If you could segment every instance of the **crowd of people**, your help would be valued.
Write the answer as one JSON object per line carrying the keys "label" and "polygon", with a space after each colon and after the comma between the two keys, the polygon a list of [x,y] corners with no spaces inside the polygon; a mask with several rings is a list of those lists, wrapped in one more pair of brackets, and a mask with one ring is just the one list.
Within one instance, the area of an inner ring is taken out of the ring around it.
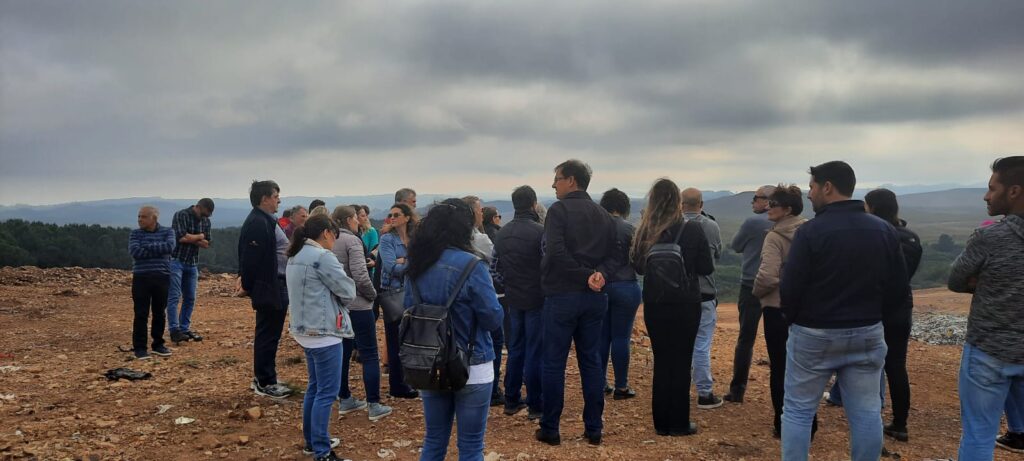
{"label": "crowd of people", "polygon": [[[421,220],[414,190],[400,189],[380,231],[370,225],[367,205],[341,205],[330,212],[322,201],[291,208],[277,218],[281,188],[273,181],[253,181],[250,190],[251,209],[238,240],[239,291],[249,297],[255,313],[252,390],[259,395],[283,400],[293,391],[276,377],[276,355],[287,316],[290,336],[304,349],[309,379],[302,406],[304,451],[318,460],[342,460],[334,451],[341,441],[329,433],[335,400],[341,415],[365,409],[373,422],[394,412],[381,401],[381,379],[386,370],[390,398],[422,399],[425,432],[421,460],[444,460],[454,422],[460,460],[482,460],[489,406],[502,406],[507,417],[522,413],[537,423],[536,440],[559,446],[568,356],[574,345],[583,399],[584,440],[601,445],[605,399],[635,399],[629,376],[630,338],[640,302],[654,360],[650,400],[655,433],[669,437],[694,435],[699,429],[690,413],[692,380],[698,410],[743,403],[760,319],[770,363],[771,433],[781,440],[782,460],[806,460],[818,423],[816,412],[831,379],[828,401],[843,407],[849,423],[851,460],[878,460],[884,435],[906,442],[911,395],[906,363],[913,305],[910,281],[923,254],[920,239],[900,218],[896,194],[883,188],[869,192],[863,201],[852,199],[857,178],[851,165],[836,160],[811,167],[807,197],[816,216],[803,219],[804,191],[794,184],[763,185],[753,195],[752,211],[729,245],[743,260],[738,309],[740,327],[727,394],[715,395],[710,354],[717,314],[716,262],[725,251],[716,219],[704,210],[701,192],[661,178],[652,185],[636,226],[630,220],[630,197],[613,187],[596,202],[587,191],[593,171],[583,161],[567,160],[554,168],[553,187],[557,200],[545,210],[531,186],[520,186],[510,193],[515,215],[505,224],[499,211],[474,196],[448,199],[426,206]],[[986,195],[989,215],[1003,218],[975,231],[950,271],[949,289],[973,294],[959,378],[962,423],[959,460],[991,460],[996,446],[1024,453],[1024,286],[1024,156],[996,159]],[[163,339],[165,327],[174,343],[203,339],[191,329],[199,250],[209,247],[213,201],[206,198],[174,215],[172,228],[160,226],[156,207],[142,207],[128,247],[135,261],[132,294],[135,306],[132,344],[137,359],[171,355]],[[443,307],[446,336],[440,349],[455,354],[428,384],[415,388],[406,381],[422,383],[421,368],[402,369],[410,361],[411,309]],[[356,397],[349,385],[351,361],[361,362],[365,400]],[[882,422],[885,382],[890,392],[893,422]],[[377,320],[383,324],[385,350],[379,354]],[[1008,433],[998,436],[1002,413],[1007,417]]]}

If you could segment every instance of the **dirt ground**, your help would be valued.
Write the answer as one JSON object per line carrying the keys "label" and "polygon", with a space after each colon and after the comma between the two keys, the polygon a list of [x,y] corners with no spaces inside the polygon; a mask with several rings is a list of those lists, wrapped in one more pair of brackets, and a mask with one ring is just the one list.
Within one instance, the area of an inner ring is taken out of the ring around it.
{"label": "dirt ground", "polygon": [[[248,386],[251,379],[251,343],[254,318],[247,299],[231,297],[234,281],[228,276],[210,276],[200,281],[193,325],[207,340],[173,347],[174,356],[137,363],[128,352],[131,326],[130,273],[115,270],[0,268],[0,432],[0,459],[159,459],[163,460],[236,459],[305,459],[301,452],[301,397],[276,402],[254,395]],[[575,359],[570,357],[561,447],[549,447],[533,440],[534,425],[522,414],[509,418],[493,407],[488,422],[485,454],[489,460],[642,459],[768,460],[779,458],[779,442],[771,437],[771,413],[765,348],[759,338],[745,404],[691,412],[701,432],[693,437],[658,437],[652,428],[650,403],[651,353],[642,328],[635,329],[630,378],[638,399],[606,402],[604,444],[595,448],[582,440],[581,401]],[[913,392],[909,444],[886,440],[885,446],[905,460],[955,457],[960,427],[956,385],[960,348],[911,342],[908,360]],[[376,423],[369,422],[364,411],[333,420],[331,430],[343,440],[338,452],[357,460],[416,459],[424,431],[420,401],[392,399],[384,403],[395,406],[394,414]],[[848,460],[848,431],[842,409],[820,407],[821,428],[812,447],[812,460]],[[733,346],[738,329],[735,305],[722,304],[713,349],[713,366],[717,393],[725,394],[731,374]],[[279,377],[297,387],[305,387],[306,371],[300,347],[284,333],[278,358]],[[970,298],[942,290],[918,292],[919,310],[965,313]],[[109,381],[102,375],[107,369],[126,366],[153,373],[152,379],[141,381]],[[353,365],[353,391],[363,396],[359,365]],[[1019,455],[997,450],[996,460],[1022,459]],[[175,424],[182,417],[195,420],[187,424]],[[448,458],[456,458],[453,442]]]}

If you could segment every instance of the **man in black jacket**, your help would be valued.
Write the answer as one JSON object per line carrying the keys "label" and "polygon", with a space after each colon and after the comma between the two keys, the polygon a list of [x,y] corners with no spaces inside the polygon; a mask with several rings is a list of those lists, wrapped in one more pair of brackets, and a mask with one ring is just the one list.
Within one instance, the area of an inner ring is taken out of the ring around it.
{"label": "man in black jacket", "polygon": [[248,294],[256,314],[255,336],[253,347],[254,378],[251,387],[256,394],[278,399],[287,398],[292,390],[277,381],[276,368],[276,355],[287,312],[288,299],[285,275],[287,260],[285,253],[289,242],[274,216],[280,203],[279,186],[273,181],[253,181],[250,190],[250,200],[253,208],[242,225],[238,246],[239,270],[241,289]]}
{"label": "man in black jacket", "polygon": [[538,440],[553,445],[560,445],[559,422],[564,403],[565,370],[570,346],[575,342],[578,365],[583,388],[585,437],[593,445],[599,444],[602,436],[603,393],[604,381],[602,361],[600,353],[601,326],[608,307],[608,296],[601,292],[605,283],[605,275],[614,255],[616,228],[609,214],[590,198],[586,191],[591,179],[591,167],[578,160],[569,160],[557,166],[552,186],[559,201],[550,206],[545,222],[542,264],[542,287],[545,297],[543,310],[544,348],[542,390],[544,414],[536,434]]}
{"label": "man in black jacket", "polygon": [[853,169],[846,162],[834,161],[810,168],[811,178],[808,195],[816,214],[815,218],[802,225],[795,235],[781,281],[781,308],[791,326],[788,340],[782,433],[782,460],[807,460],[813,419],[824,387],[834,372],[842,380],[844,406],[851,433],[851,460],[877,460],[882,448],[881,402],[879,398],[880,376],[887,350],[884,338],[882,320],[885,313],[902,308],[908,294],[908,279],[897,231],[882,219],[865,212],[863,200],[851,200],[856,181]]}
{"label": "man in black jacket", "polygon": [[[508,354],[505,379],[505,414],[511,416],[528,407],[528,417],[532,420],[538,419],[542,412],[541,370],[543,335],[542,312],[544,298],[541,286],[541,243],[544,231],[536,212],[537,196],[532,187],[523,185],[515,189],[512,194],[512,202],[515,209],[515,217],[497,232],[494,241],[494,251],[491,263],[493,277],[497,283],[496,288],[504,286],[505,300],[509,307],[510,328],[506,336],[508,343]],[[525,402],[521,399],[521,389],[525,379],[527,394]]]}

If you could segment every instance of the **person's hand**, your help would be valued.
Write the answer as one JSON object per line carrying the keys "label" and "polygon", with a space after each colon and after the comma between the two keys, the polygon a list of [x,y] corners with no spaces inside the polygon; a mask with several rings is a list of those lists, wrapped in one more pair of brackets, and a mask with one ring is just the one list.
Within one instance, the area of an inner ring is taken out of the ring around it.
{"label": "person's hand", "polygon": [[383,225],[381,229],[380,228],[380,233],[381,235],[389,233],[392,229],[392,226],[390,222],[390,217]]}
{"label": "person's hand", "polygon": [[400,257],[396,259],[396,264],[405,264],[406,262],[406,258],[404,257]]}
{"label": "person's hand", "polygon": [[366,266],[369,268],[374,268],[376,263],[374,259],[367,259]]}
{"label": "person's hand", "polygon": [[197,242],[196,241],[197,246],[204,249],[209,248],[210,244],[209,240],[202,239]]}
{"label": "person's hand", "polygon": [[588,285],[591,290],[596,292],[600,292],[603,288],[605,284],[605,280],[603,274],[599,272],[595,272],[588,278]]}
{"label": "person's hand", "polygon": [[238,297],[247,297],[248,293],[243,289],[240,276],[236,279],[235,296]]}

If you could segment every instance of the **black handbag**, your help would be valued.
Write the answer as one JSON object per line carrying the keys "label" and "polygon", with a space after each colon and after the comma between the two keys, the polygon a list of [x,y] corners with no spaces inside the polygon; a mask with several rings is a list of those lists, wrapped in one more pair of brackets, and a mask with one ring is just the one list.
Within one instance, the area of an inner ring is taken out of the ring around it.
{"label": "black handbag", "polygon": [[379,294],[377,298],[382,308],[385,323],[393,323],[401,320],[405,310],[404,302],[405,300],[405,292],[404,288],[391,289],[383,291]]}

